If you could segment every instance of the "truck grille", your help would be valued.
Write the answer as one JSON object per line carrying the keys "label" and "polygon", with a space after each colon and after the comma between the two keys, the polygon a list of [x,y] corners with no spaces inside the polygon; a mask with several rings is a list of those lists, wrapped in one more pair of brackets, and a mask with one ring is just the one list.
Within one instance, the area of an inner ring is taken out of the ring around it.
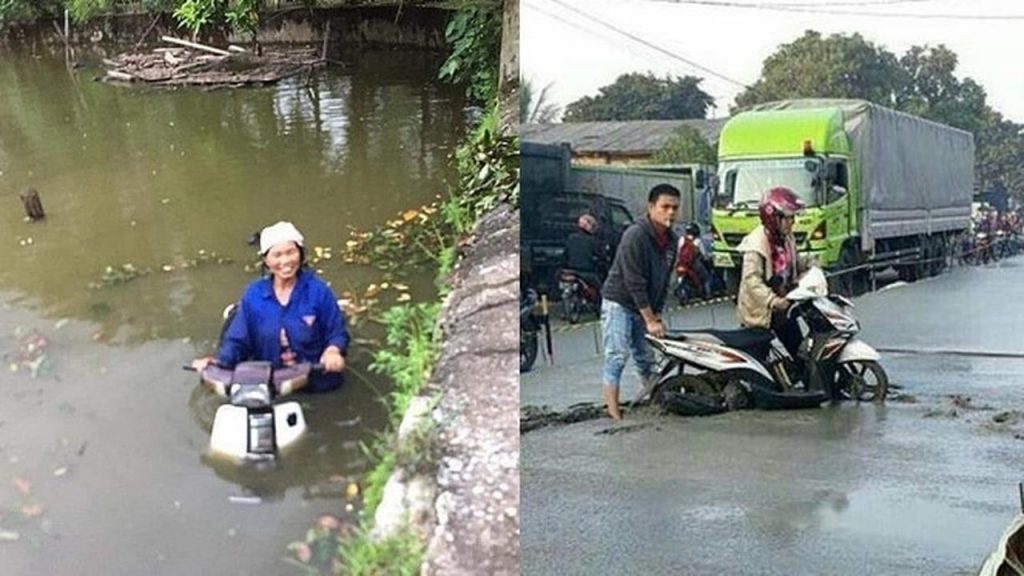
{"label": "truck grille", "polygon": [[727,245],[734,247],[739,245],[745,235],[746,234],[730,234],[726,233],[728,234],[724,234],[724,239]]}
{"label": "truck grille", "polygon": [[[738,246],[746,234],[725,233],[723,236],[726,243],[729,247],[734,247]],[[798,247],[803,245],[807,239],[807,232],[796,232],[794,234],[796,243]]]}

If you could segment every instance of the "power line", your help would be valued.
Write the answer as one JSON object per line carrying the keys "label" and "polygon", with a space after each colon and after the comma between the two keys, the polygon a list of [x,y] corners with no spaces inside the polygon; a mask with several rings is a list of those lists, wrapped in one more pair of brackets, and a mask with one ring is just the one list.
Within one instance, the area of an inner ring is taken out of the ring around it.
{"label": "power line", "polygon": [[[625,45],[625,42],[619,42],[597,31],[583,26],[578,23],[541,8],[541,7],[531,2],[524,2],[523,5],[561,23],[600,39],[618,45]],[[627,44],[626,49],[637,55],[640,55],[632,49]]]}
{"label": "power line", "polygon": [[[523,6],[536,11],[554,20],[588,34],[594,37],[614,45],[622,47],[634,55],[640,57],[645,55],[638,51],[627,42],[632,38],[624,38],[617,40],[604,33],[581,25],[575,21],[567,19],[557,14],[544,9],[530,1],[524,1]],[[712,84],[717,84],[719,81],[715,78],[708,79],[704,78],[701,80],[707,80]],[[642,48],[650,49],[648,45],[643,45]],[[664,56],[660,52],[659,55]]]}
{"label": "power line", "polygon": [[[554,20],[588,34],[594,37],[617,46],[621,46],[636,56],[642,56],[643,55],[626,42],[632,38],[624,38],[620,41],[614,39],[603,33],[581,25],[575,21],[567,19],[555,13],[549,11],[527,0],[523,2],[523,6],[546,16]],[[714,97],[714,101],[711,105],[712,111],[719,109],[720,105],[717,102],[725,97]],[[711,77],[710,82],[713,85],[718,83],[717,79]],[[709,88],[709,91],[718,92],[713,88]],[[651,49],[646,44],[641,47]]]}
{"label": "power line", "polygon": [[767,3],[758,3],[778,7],[833,7],[856,6],[868,6],[887,5],[934,2],[939,0],[869,0],[849,1],[847,2],[826,0],[821,2],[789,2]]}
{"label": "power line", "polygon": [[655,0],[655,1],[726,8],[752,9],[773,11],[868,17],[875,18],[932,19],[963,20],[1024,20],[1024,15],[958,14],[900,13],[892,12],[871,12],[847,10],[837,10],[825,9],[829,4],[810,5],[791,4],[749,3],[734,2],[725,0]]}
{"label": "power line", "polygon": [[602,26],[606,27],[643,45],[658,52],[685,63],[690,66],[742,88],[750,88],[745,83],[738,81],[699,64],[678,54],[661,47],[620,28],[588,14],[560,0],[549,0],[552,2]]}

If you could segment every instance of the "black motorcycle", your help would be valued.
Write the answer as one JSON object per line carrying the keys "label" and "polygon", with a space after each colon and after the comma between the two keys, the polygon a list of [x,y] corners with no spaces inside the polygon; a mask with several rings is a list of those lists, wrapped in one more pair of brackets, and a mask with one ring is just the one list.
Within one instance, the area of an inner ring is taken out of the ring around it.
{"label": "black motorcycle", "polygon": [[520,303],[520,373],[527,372],[534,366],[539,350],[539,335],[541,324],[534,311],[538,300],[537,292],[531,288],[521,294]]}

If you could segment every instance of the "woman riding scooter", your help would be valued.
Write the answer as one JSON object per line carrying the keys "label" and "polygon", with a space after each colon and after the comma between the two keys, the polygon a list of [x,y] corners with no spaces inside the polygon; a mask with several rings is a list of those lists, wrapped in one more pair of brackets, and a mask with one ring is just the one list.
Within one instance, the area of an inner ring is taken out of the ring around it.
{"label": "woman riding scooter", "polygon": [[770,328],[778,337],[793,359],[798,360],[797,351],[802,338],[801,330],[796,321],[786,316],[790,303],[784,296],[796,285],[798,277],[808,268],[808,262],[799,260],[794,236],[792,231],[795,217],[805,206],[793,191],[784,187],[774,187],[764,193],[759,203],[760,225],[744,237],[738,249],[743,255],[743,260],[737,310],[740,322],[745,327]]}

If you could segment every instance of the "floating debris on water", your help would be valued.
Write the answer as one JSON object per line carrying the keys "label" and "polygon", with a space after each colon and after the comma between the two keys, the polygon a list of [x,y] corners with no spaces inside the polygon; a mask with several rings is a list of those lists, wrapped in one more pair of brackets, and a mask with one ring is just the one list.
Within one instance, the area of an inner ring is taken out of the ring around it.
{"label": "floating debris on water", "polygon": [[24,496],[28,496],[31,492],[32,487],[31,482],[22,478],[16,478],[12,481],[19,493]]}
{"label": "floating debris on water", "polygon": [[[126,263],[119,266],[106,266],[98,282],[91,282],[87,285],[92,289],[107,288],[123,284],[153,273],[153,268],[147,267],[137,267],[131,263]],[[220,265],[233,263],[232,258],[220,256],[215,252],[201,249],[196,252],[196,257],[186,258],[179,258],[173,262],[160,265],[158,269],[166,273],[201,267],[205,265],[214,264]]]}
{"label": "floating debris on water", "polygon": [[40,516],[43,514],[43,510],[41,506],[37,504],[29,504],[21,507],[21,514],[26,518],[32,518]]}
{"label": "floating debris on water", "polygon": [[360,494],[360,489],[357,483],[352,482],[347,485],[346,490],[346,497],[350,499],[356,498]]}
{"label": "floating debris on water", "polygon": [[33,330],[27,333],[20,327],[16,327],[15,334],[18,339],[18,346],[15,359],[7,367],[12,373],[24,369],[28,370],[32,378],[36,378],[46,369],[50,367],[51,361],[48,351],[50,344],[49,340],[37,331]]}

